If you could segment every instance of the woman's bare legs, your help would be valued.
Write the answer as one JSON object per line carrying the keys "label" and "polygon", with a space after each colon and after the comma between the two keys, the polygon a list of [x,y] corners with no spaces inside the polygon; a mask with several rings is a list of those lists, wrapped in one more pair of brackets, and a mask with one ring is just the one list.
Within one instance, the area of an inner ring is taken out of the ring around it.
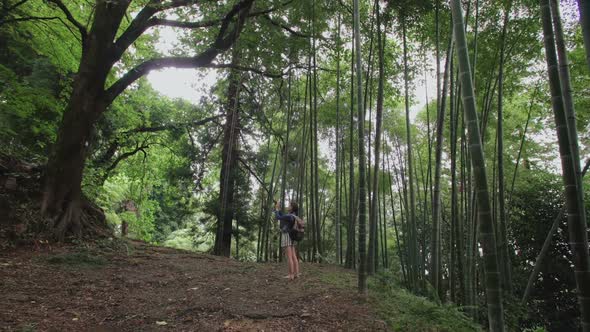
{"label": "woman's bare legs", "polygon": [[298,264],[294,246],[290,246],[291,254],[291,259],[293,266],[292,270],[293,274],[293,278],[295,278],[297,275],[298,268]]}
{"label": "woman's bare legs", "polygon": [[285,247],[285,254],[287,258],[288,266],[288,270],[289,272],[288,277],[289,279],[293,279],[294,277],[294,262],[292,256],[293,251],[293,247],[292,246],[289,246]]}
{"label": "woman's bare legs", "polygon": [[294,270],[293,270],[295,279],[296,278],[299,277],[300,273],[299,266],[299,262],[297,256],[296,247],[294,246],[292,246],[292,253],[294,264]]}

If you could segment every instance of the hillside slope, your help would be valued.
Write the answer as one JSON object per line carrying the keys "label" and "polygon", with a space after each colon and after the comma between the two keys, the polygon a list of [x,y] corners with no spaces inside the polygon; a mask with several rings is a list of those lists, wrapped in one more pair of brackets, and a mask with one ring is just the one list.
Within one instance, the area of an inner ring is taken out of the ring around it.
{"label": "hillside slope", "polygon": [[[473,330],[469,325],[448,315],[449,310],[398,289],[376,294],[375,290],[368,301],[364,301],[356,295],[356,276],[352,271],[329,265],[302,263],[302,278],[292,281],[283,278],[286,272],[284,264],[243,263],[230,259],[167,248],[150,246],[139,242],[102,243],[92,245],[66,246],[51,246],[44,244],[36,249],[23,248],[0,253],[0,306],[0,328],[9,331],[43,331],[47,330],[74,331],[90,330],[95,331],[358,331],[408,330],[417,331]],[[442,317],[428,313],[442,312],[453,324],[441,323]]]}
{"label": "hillside slope", "polygon": [[367,304],[359,302],[354,290],[346,290],[322,281],[320,277],[327,271],[350,273],[337,267],[303,264],[303,277],[293,282],[283,279],[285,267],[278,264],[243,263],[219,257],[133,243],[128,245],[130,255],[96,249],[88,250],[72,247],[53,248],[50,253],[46,248],[41,253],[28,250],[21,250],[0,254],[0,293],[4,294],[0,299],[0,326],[7,330],[107,330],[130,331],[144,330],[209,331],[261,330],[270,331],[313,330],[385,330],[385,323],[377,319]]}

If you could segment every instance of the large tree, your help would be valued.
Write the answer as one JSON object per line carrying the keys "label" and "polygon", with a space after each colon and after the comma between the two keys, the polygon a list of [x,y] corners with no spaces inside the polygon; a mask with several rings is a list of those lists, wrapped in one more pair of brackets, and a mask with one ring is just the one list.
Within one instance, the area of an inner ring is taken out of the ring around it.
{"label": "large tree", "polygon": [[[162,13],[168,10],[183,8],[198,10],[206,4],[192,0],[177,0],[173,1],[151,0],[142,8],[133,8],[130,0],[111,1],[97,0],[94,6],[94,12],[88,25],[73,15],[66,3],[60,0],[50,0],[63,14],[66,20],[79,32],[82,52],[77,73],[73,81],[71,94],[68,101],[58,133],[55,147],[49,159],[45,180],[45,187],[41,210],[51,219],[57,237],[62,238],[69,233],[79,234],[85,229],[80,220],[81,192],[81,185],[88,148],[94,126],[99,118],[128,86],[152,70],[168,67],[193,68],[198,67],[223,67],[228,65],[212,64],[217,55],[229,49],[239,36],[248,17],[257,14],[251,12],[255,0],[242,0],[227,9],[225,14],[218,18],[194,22],[166,20]],[[220,27],[212,41],[207,41],[208,46],[195,56],[151,58],[132,68],[108,87],[108,81],[112,77],[116,67],[130,47],[150,28],[156,26],[167,26],[183,28],[209,28]],[[132,11],[138,12],[124,30],[124,19]]]}

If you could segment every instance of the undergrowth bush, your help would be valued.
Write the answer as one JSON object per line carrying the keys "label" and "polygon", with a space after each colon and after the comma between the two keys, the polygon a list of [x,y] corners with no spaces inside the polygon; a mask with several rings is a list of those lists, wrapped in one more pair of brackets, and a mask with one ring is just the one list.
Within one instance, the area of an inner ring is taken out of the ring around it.
{"label": "undergrowth bush", "polygon": [[388,272],[381,272],[374,277],[369,279],[369,294],[379,315],[383,318],[391,329],[397,331],[480,331],[481,327],[464,314],[456,307],[452,305],[442,304],[438,304],[424,297],[415,295],[403,288],[397,279]]}

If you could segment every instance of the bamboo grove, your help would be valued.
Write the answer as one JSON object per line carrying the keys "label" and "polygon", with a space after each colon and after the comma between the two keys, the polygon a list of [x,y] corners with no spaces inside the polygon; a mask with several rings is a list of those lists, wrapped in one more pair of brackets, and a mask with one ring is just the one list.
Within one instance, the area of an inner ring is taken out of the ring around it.
{"label": "bamboo grove", "polygon": [[[460,304],[474,319],[481,316],[480,305],[486,307],[489,329],[495,331],[507,329],[503,311],[521,295],[515,288],[512,273],[513,239],[509,239],[510,207],[534,103],[557,101],[557,91],[543,101],[539,94],[540,85],[530,87],[528,112],[510,163],[505,162],[504,134],[505,74],[518,38],[509,38],[511,20],[524,21],[542,16],[549,4],[506,2],[497,5],[500,28],[495,37],[494,64],[481,63],[482,70],[489,70],[488,76],[477,82],[479,12],[486,3],[473,2],[463,3],[450,1],[450,18],[445,3],[364,3],[366,19],[364,28],[358,16],[359,4],[356,0],[332,21],[333,59],[328,60],[332,68],[317,68],[317,34],[311,37],[307,62],[310,66],[300,77],[305,81],[303,105],[298,107],[304,121],[292,121],[292,106],[289,100],[287,124],[300,123],[296,148],[287,145],[294,128],[288,128],[280,151],[297,150],[297,182],[287,181],[288,193],[285,197],[285,180],[271,176],[271,188],[274,181],[282,183],[281,200],[287,196],[304,204],[311,231],[309,240],[301,246],[302,259],[313,261],[331,261],[359,271],[359,293],[367,294],[367,276],[399,266],[400,277],[408,288],[417,293],[430,294],[440,300]],[[588,255],[585,216],[572,220],[583,213],[582,180],[578,150],[576,123],[564,123],[556,125],[564,130],[559,139],[565,185],[570,190],[568,226],[571,238],[578,238],[571,244],[575,259],[579,302],[583,325],[586,329],[587,281]],[[429,70],[429,56],[435,63],[436,102],[426,104],[422,128],[415,128],[410,121],[411,85],[417,79],[409,77]],[[320,94],[331,94],[336,101],[330,101],[336,118],[330,129],[330,158],[318,161],[318,147],[323,143],[317,136],[318,90]],[[549,76],[538,73],[545,81],[562,88],[564,101],[552,108],[572,106],[571,87],[567,86],[567,65],[549,64]],[[556,34],[563,36],[558,4],[554,1],[543,27],[554,25]],[[412,56],[422,59],[418,69],[409,67],[408,34],[422,42]],[[410,27],[422,18],[434,17],[433,30],[422,36]],[[333,193],[318,178],[318,162],[329,162],[327,171],[333,179]],[[401,48],[397,67],[386,63],[387,41]],[[393,94],[405,114],[392,112],[384,104],[384,93]],[[268,237],[259,239],[259,260],[268,260]],[[402,127],[405,120],[405,132],[383,129],[385,120]],[[415,152],[416,129],[423,131],[421,139],[425,147]],[[392,75],[402,82],[399,86],[386,86]],[[531,287],[537,275],[538,259],[527,286]],[[318,79],[330,81],[335,87],[318,86]],[[343,27],[347,14],[353,16],[352,25]],[[310,31],[314,32],[315,17],[312,10]],[[346,80],[345,61],[349,61],[349,81]],[[566,170],[572,169],[574,179],[567,180]],[[561,58],[568,56],[561,40]],[[293,95],[290,72],[288,97]],[[549,243],[556,227],[552,228],[545,242]],[[347,37],[349,49],[342,49],[342,43]],[[493,130],[488,129],[493,118],[497,121]],[[508,163],[514,167],[509,173],[504,169]],[[334,218],[330,228],[326,223],[326,218]],[[555,53],[545,40],[545,49]],[[568,149],[573,157],[563,157]],[[521,303],[527,303],[528,290]],[[443,160],[444,145],[449,147]],[[282,166],[289,167],[286,157]],[[560,213],[554,225],[564,216]],[[475,85],[481,86],[476,96]],[[557,75],[558,66],[564,72]],[[266,224],[261,234],[268,231]]]}
{"label": "bamboo grove", "polygon": [[[8,63],[11,49],[20,49],[36,54],[35,62],[55,69],[64,88],[49,95],[43,107],[53,110],[45,129],[22,124],[33,116],[19,107],[25,100],[0,95],[5,145],[1,153],[29,152],[47,164],[43,209],[58,239],[96,229],[85,213],[93,200],[126,237],[128,224],[136,238],[170,244],[184,235],[191,247],[218,255],[260,262],[282,261],[277,224],[272,212],[275,202],[297,201],[306,224],[306,238],[297,246],[300,259],[307,262],[335,264],[358,271],[358,292],[363,299],[370,295],[371,280],[388,280],[432,301],[456,305],[464,314],[493,331],[513,330],[544,325],[550,330],[579,329],[590,332],[590,263],[588,244],[587,198],[590,138],[590,6],[587,1],[527,0],[374,1],[254,0],[202,3],[195,1],[104,1],[76,6],[76,1],[2,1],[0,22],[2,61]],[[214,70],[217,81],[193,106],[158,94],[144,77],[152,71],[170,67]],[[166,54],[157,48],[158,33],[166,27],[181,35],[179,49]],[[22,39],[38,33],[63,37],[63,45],[50,45],[34,37],[31,50]],[[0,66],[9,83],[31,70],[21,64]],[[138,204],[134,215],[121,202]],[[37,144],[25,140],[29,129]]]}

